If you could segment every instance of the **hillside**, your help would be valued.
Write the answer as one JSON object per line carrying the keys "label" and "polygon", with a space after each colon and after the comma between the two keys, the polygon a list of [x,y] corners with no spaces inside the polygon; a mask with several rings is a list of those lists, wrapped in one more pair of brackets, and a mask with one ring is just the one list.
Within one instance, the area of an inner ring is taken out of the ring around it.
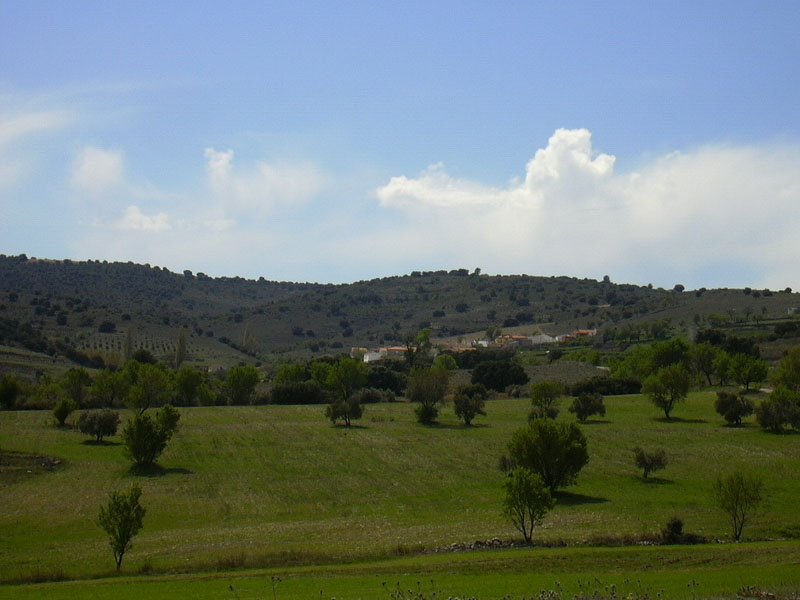
{"label": "hillside", "polygon": [[82,262],[34,259],[23,256],[0,256],[0,345],[34,351],[44,363],[64,358],[100,357],[107,363],[119,363],[128,346],[147,349],[160,359],[169,360],[183,331],[191,362],[208,367],[227,366],[241,361],[268,362],[346,351],[351,347],[372,347],[401,343],[405,335],[430,326],[435,337],[457,339],[495,327],[560,334],[579,328],[622,331],[651,321],[667,324],[675,333],[691,335],[699,326],[722,325],[767,332],[771,323],[786,319],[788,309],[800,306],[800,297],[790,291],[728,289],[687,291],[670,290],[587,279],[517,275],[488,275],[466,270],[423,272],[340,285],[249,280],[238,277],[211,278],[202,273],[174,273],[156,266],[94,261]]}

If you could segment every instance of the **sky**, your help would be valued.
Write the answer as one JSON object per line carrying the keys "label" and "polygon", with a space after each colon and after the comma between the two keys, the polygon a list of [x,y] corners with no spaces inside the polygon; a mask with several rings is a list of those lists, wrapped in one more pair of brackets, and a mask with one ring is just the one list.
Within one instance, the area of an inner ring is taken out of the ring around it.
{"label": "sky", "polygon": [[341,283],[426,270],[466,268],[493,274],[564,275],[668,287],[800,287],[800,3],[795,1],[424,2],[98,1],[0,0],[0,253],[60,259],[130,261],[221,276]]}

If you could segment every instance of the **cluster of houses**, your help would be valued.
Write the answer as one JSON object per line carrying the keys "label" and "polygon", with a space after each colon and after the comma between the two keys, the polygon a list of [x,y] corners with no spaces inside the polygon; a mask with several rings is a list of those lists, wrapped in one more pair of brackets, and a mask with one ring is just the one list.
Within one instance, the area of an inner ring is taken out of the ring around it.
{"label": "cluster of houses", "polygon": [[[491,339],[471,340],[468,345],[463,344],[449,348],[455,351],[467,351],[479,348],[534,348],[592,338],[597,335],[597,329],[577,329],[568,334],[552,336],[542,333],[531,335],[523,335],[503,334]],[[350,357],[358,358],[368,363],[386,359],[403,359],[407,351],[406,346],[394,346],[374,349],[362,347],[351,348]]]}

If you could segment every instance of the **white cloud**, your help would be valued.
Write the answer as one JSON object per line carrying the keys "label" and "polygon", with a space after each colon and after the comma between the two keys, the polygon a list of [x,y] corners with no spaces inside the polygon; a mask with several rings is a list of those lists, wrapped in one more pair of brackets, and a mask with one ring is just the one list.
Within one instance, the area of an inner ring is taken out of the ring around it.
{"label": "white cloud", "polygon": [[121,151],[107,150],[94,147],[86,147],[80,153],[73,164],[71,175],[71,184],[74,189],[92,194],[100,194],[118,187],[123,183],[125,178],[124,157]]}
{"label": "white cloud", "polygon": [[157,233],[169,230],[172,228],[169,217],[166,213],[158,213],[151,216],[145,215],[138,206],[133,205],[127,208],[122,218],[116,222],[116,228],[123,230],[129,230],[151,232]]}
{"label": "white cloud", "polygon": [[[615,157],[594,152],[589,130],[559,130],[551,137],[546,148],[538,150],[527,165],[524,179],[514,180],[501,189],[484,186],[476,182],[451,178],[440,164],[429,168],[416,178],[394,177],[375,192],[382,206],[399,209],[407,219],[395,233],[410,248],[425,248],[425,254],[452,266],[481,265],[486,271],[593,276],[609,273],[617,279],[668,285],[673,277],[689,285],[769,285],[776,287],[800,284],[791,267],[800,251],[800,146],[710,146],[683,153],[673,153],[645,165],[637,173],[617,173]],[[741,272],[742,281],[715,281],[720,264],[728,273]]]}
{"label": "white cloud", "polygon": [[263,216],[282,206],[292,207],[305,204],[315,197],[323,189],[325,178],[316,166],[309,164],[283,164],[275,165],[260,161],[250,168],[240,169],[234,167],[234,150],[220,151],[207,147],[205,154],[207,161],[207,173],[210,185],[215,198],[224,208],[226,212],[251,216]]}

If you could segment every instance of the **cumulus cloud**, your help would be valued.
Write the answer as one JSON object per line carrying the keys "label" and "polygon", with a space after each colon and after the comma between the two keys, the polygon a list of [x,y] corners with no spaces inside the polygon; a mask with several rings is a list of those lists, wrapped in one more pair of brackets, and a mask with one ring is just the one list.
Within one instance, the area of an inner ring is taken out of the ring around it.
{"label": "cumulus cloud", "polygon": [[[490,271],[591,276],[610,273],[620,280],[666,284],[673,278],[700,285],[786,285],[792,259],[800,253],[800,236],[795,235],[800,222],[800,147],[791,145],[739,147],[716,145],[661,157],[630,173],[617,173],[615,156],[595,152],[590,131],[559,129],[527,164],[524,178],[513,179],[506,187],[496,188],[450,177],[441,165],[433,165],[416,178],[394,177],[375,192],[382,206],[403,211],[406,229],[398,234],[411,247],[418,243],[429,252],[458,265],[477,264]],[[735,282],[714,280],[720,270],[740,273],[745,280]]]}
{"label": "cumulus cloud", "polygon": [[132,205],[127,208],[121,219],[117,221],[116,227],[121,230],[126,230],[150,232],[156,233],[166,231],[172,228],[169,217],[166,213],[158,213],[151,216],[145,215],[138,206]]}
{"label": "cumulus cloud", "polygon": [[124,158],[122,152],[92,147],[86,147],[79,154],[73,164],[71,175],[71,184],[74,189],[92,194],[99,194],[118,187],[124,180]]}
{"label": "cumulus cloud", "polygon": [[258,162],[250,168],[234,168],[234,150],[220,151],[208,147],[205,151],[208,179],[215,197],[223,204],[226,211],[235,215],[263,216],[268,214],[277,207],[290,207],[305,204],[320,192],[326,179],[313,164],[272,164],[265,162]]}

